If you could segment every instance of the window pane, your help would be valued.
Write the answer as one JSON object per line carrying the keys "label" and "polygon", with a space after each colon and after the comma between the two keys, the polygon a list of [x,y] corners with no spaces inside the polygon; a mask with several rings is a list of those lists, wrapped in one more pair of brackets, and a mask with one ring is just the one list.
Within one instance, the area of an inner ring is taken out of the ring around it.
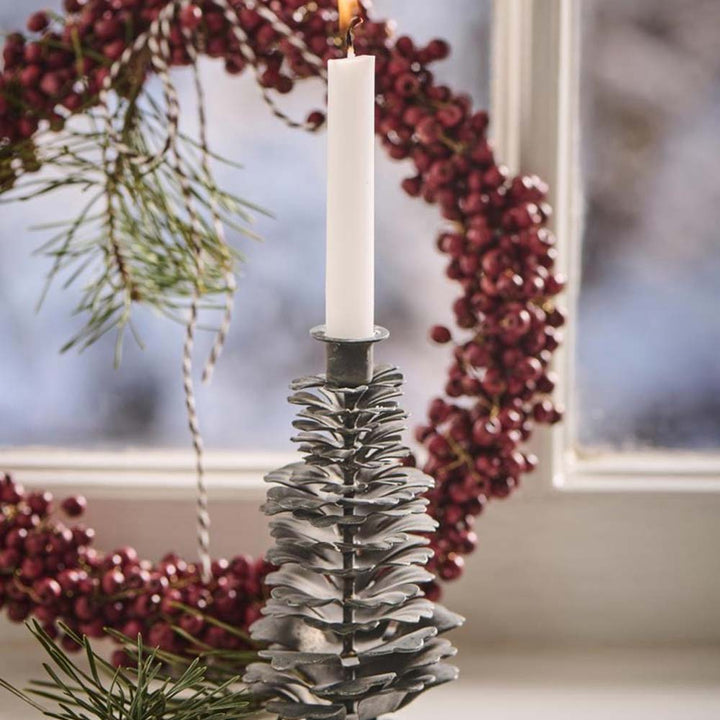
{"label": "window pane", "polygon": [[[322,369],[322,347],[308,337],[308,329],[324,319],[325,139],[290,130],[270,116],[251,77],[229,78],[217,62],[203,65],[210,110],[210,135],[215,150],[244,164],[242,172],[221,170],[224,186],[275,213],[275,220],[258,218],[257,229],[266,242],[239,241],[248,259],[236,301],[236,317],[229,343],[211,386],[199,390],[201,421],[209,447],[287,450],[293,412],[286,402],[287,384],[294,377]],[[42,234],[26,231],[38,219],[61,219],[78,212],[82,198],[70,195],[64,198],[4,207],[0,232],[0,337],[4,339],[0,362],[0,445],[48,444],[76,447],[188,446],[180,371],[183,329],[148,315],[138,324],[147,347],[143,352],[128,339],[121,368],[112,370],[113,341],[110,337],[81,355],[57,353],[79,324],[70,317],[76,295],[54,289],[39,315],[34,312],[48,264],[30,253],[42,242]],[[409,167],[389,161],[378,151],[378,302],[377,321],[392,330],[392,339],[378,350],[379,359],[399,363],[408,377],[406,406],[417,417],[423,415],[428,398],[443,384],[447,353],[427,348],[427,329],[432,323],[449,321],[454,290],[443,276],[444,263],[433,247],[439,212],[405,196],[398,188]],[[489,75],[489,0],[454,0],[454,14],[440,11],[435,3],[408,3],[403,0],[376,0],[375,11],[379,17],[396,17],[399,29],[422,43],[439,35],[452,41],[453,57],[435,68],[439,78],[471,93],[478,104],[487,106]],[[319,85],[297,89],[285,104],[292,115],[300,116],[323,99]],[[46,0],[4,4],[0,20],[5,28],[21,27],[29,11],[46,5]],[[190,80],[180,80],[183,102],[190,103]],[[199,367],[210,344],[205,337],[197,351]]]}
{"label": "window pane", "polygon": [[653,0],[585,0],[582,45],[581,101],[586,204],[582,283],[577,348],[578,438],[585,447],[703,449],[720,448],[720,241],[720,55],[717,51],[720,34],[720,3],[698,0],[679,3]]}

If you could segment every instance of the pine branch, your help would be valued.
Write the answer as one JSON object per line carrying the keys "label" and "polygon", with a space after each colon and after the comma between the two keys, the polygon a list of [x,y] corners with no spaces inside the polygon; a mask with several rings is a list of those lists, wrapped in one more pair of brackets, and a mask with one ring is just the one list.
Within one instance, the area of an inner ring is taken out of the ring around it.
{"label": "pine branch", "polygon": [[[226,681],[234,677],[251,663],[260,661],[259,652],[264,646],[254,642],[243,630],[222,622],[193,608],[176,602],[175,607],[188,613],[202,618],[205,623],[223,629],[230,635],[243,641],[249,649],[228,649],[213,647],[188,633],[176,625],[172,625],[173,632],[186,641],[182,655],[158,648],[154,651],[156,657],[174,676],[187,669],[191,663],[197,661],[207,669],[208,677],[217,681]],[[133,664],[137,664],[139,655],[137,641],[109,627],[106,631],[109,637],[122,646],[123,650]]]}
{"label": "pine branch", "polygon": [[[69,119],[63,132],[47,134],[0,149],[0,203],[26,201],[75,187],[89,198],[76,218],[38,226],[56,233],[36,251],[53,260],[39,304],[43,303],[50,286],[59,281],[64,289],[75,287],[81,290],[74,314],[82,318],[81,328],[63,345],[62,352],[74,348],[82,351],[113,330],[118,332],[117,355],[119,359],[124,329],[131,326],[135,307],[140,304],[183,323],[182,311],[189,307],[196,286],[205,307],[221,310],[224,297],[235,288],[228,279],[244,258],[236,249],[228,246],[212,216],[217,210],[221,224],[242,236],[259,240],[249,227],[260,208],[217,186],[209,168],[208,158],[226,162],[188,135],[178,132],[173,144],[184,164],[192,198],[200,212],[195,225],[188,214],[180,178],[162,154],[167,139],[168,123],[163,106],[138,82],[123,95],[116,96],[110,109],[112,132],[104,124],[103,107],[86,112],[84,121]],[[198,269],[194,249],[202,247],[203,261]],[[41,178],[28,176],[42,167],[45,171]],[[136,158],[156,158],[145,164]]]}
{"label": "pine branch", "polygon": [[240,689],[237,675],[214,680],[208,676],[207,667],[198,659],[186,663],[176,678],[166,673],[167,666],[162,651],[145,649],[139,637],[133,644],[133,666],[129,668],[115,668],[94,651],[88,639],[75,636],[68,629],[64,628],[83,648],[85,669],[77,666],[62,649],[58,647],[37,622],[27,626],[49,656],[44,667],[49,680],[34,681],[26,691],[19,690],[0,678],[0,686],[28,704],[44,716],[58,720],[193,720],[240,720],[259,712],[259,706],[245,690]]}

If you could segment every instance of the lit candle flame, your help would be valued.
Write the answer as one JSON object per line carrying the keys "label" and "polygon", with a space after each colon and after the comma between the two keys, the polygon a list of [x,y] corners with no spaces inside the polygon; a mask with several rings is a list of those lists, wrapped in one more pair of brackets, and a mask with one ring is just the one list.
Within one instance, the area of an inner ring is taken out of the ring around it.
{"label": "lit candle flame", "polygon": [[339,6],[339,25],[341,33],[345,34],[349,30],[351,22],[359,13],[359,0],[338,0]]}

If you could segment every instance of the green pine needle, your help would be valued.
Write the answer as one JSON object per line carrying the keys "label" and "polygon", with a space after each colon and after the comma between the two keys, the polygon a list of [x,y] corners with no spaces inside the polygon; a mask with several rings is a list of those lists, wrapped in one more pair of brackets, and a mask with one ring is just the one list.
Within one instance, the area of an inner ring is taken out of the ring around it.
{"label": "green pine needle", "polygon": [[[73,287],[79,296],[74,312],[82,325],[61,350],[85,349],[113,330],[117,331],[117,354],[118,358],[125,328],[132,329],[134,310],[140,305],[185,323],[184,313],[197,293],[206,307],[223,308],[225,295],[232,290],[231,277],[244,256],[225,242],[220,226],[244,238],[259,239],[250,227],[255,213],[266,211],[219,187],[211,171],[211,161],[234,165],[215,154],[201,142],[179,130],[172,150],[167,149],[168,118],[165,110],[140,82],[124,93],[117,94],[109,110],[120,144],[107,130],[99,109],[88,109],[81,120],[71,119],[61,133],[46,132],[32,139],[0,148],[0,203],[25,202],[70,188],[78,189],[87,200],[76,218],[42,223],[39,227],[55,234],[36,251],[52,260],[40,306],[53,283],[60,282],[64,289]],[[155,157],[157,161],[141,166],[131,160],[132,156]],[[195,208],[196,225],[188,208],[188,193]],[[183,164],[179,173],[174,162]],[[199,262],[197,248],[202,248]]]}
{"label": "green pine needle", "polygon": [[96,654],[87,638],[81,638],[63,628],[84,649],[84,669],[74,662],[50,637],[36,621],[27,626],[47,653],[50,661],[43,665],[49,680],[36,681],[25,691],[19,690],[0,678],[0,686],[31,706],[44,716],[58,720],[242,720],[261,711],[259,705],[246,691],[240,688],[237,675],[218,680],[208,677],[206,666],[198,659],[188,662],[176,676],[167,675],[167,666],[160,651],[146,649],[138,637],[130,654],[134,662],[134,667],[118,669]]}

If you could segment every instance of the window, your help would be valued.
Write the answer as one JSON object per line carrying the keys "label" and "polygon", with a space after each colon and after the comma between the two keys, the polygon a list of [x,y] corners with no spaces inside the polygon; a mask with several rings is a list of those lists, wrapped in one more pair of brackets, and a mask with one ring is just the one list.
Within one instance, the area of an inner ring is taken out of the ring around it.
{"label": "window", "polygon": [[[478,105],[490,104],[491,23],[496,41],[492,76],[494,129],[500,155],[512,166],[541,173],[551,184],[559,239],[570,276],[569,304],[573,313],[558,389],[569,405],[568,420],[555,436],[566,476],[577,471],[645,473],[652,450],[652,473],[717,475],[712,454],[689,464],[674,450],[713,451],[720,442],[720,366],[713,352],[720,338],[715,277],[720,255],[713,231],[718,180],[714,166],[719,90],[713,40],[720,26],[717,4],[693,0],[694,11],[648,0],[534,3],[530,0],[457,0],[448,13],[431,4],[376,0],[375,13],[397,19],[398,28],[421,40],[443,35],[453,43],[453,57],[436,68],[440,76],[470,91]],[[244,171],[224,171],[224,184],[276,213],[274,220],[258,216],[257,229],[266,242],[241,241],[249,262],[243,270],[231,339],[212,385],[200,391],[201,420],[208,448],[227,451],[219,465],[228,471],[250,452],[285,452],[292,414],[285,400],[287,381],[322,366],[322,350],[306,333],[323,314],[324,150],[323,140],[287,129],[269,117],[251,78],[229,78],[209,63],[203,68],[208,84],[212,141],[220,152],[245,164]],[[142,351],[128,340],[121,369],[112,370],[112,338],[79,356],[57,352],[73,331],[72,294],[55,289],[38,315],[34,311],[47,266],[31,253],[43,236],[25,231],[38,218],[62,218],[78,208],[79,198],[71,196],[29,205],[5,206],[0,231],[0,335],[7,340],[0,361],[0,458],[30,457],[22,448],[41,446],[74,452],[74,469],[94,462],[76,453],[127,449],[183,451],[189,449],[180,377],[182,330],[147,314],[139,326],[148,348]],[[438,387],[448,360],[443,350],[428,351],[425,332],[430,324],[448,320],[453,291],[433,246],[432,229],[439,225],[436,211],[404,196],[398,186],[408,169],[378,154],[378,322],[392,329],[392,339],[378,351],[401,365],[408,377],[406,406],[415,418],[423,417],[429,392]],[[321,88],[307,86],[286,99],[290,113],[299,114],[321,100]],[[23,7],[2,7],[0,22],[9,30],[43,2],[35,0]],[[156,470],[184,461],[162,452],[153,463]],[[198,347],[198,366],[210,338]]]}
{"label": "window", "polygon": [[[227,77],[218,64],[206,63],[203,68],[207,84],[211,140],[217,152],[245,164],[241,172],[221,170],[225,186],[274,212],[276,219],[258,218],[257,230],[265,239],[263,245],[241,240],[241,248],[248,258],[236,299],[236,317],[229,343],[211,386],[200,391],[201,421],[209,448],[248,451],[288,451],[293,412],[285,400],[290,379],[322,368],[322,347],[308,337],[308,329],[323,319],[325,167],[323,139],[286,128],[270,116],[251,77]],[[0,443],[6,447],[41,445],[75,449],[188,448],[180,369],[182,329],[150,315],[140,316],[139,328],[148,348],[141,350],[128,339],[120,370],[112,370],[112,336],[78,356],[73,352],[60,356],[57,351],[73,333],[73,293],[54,288],[39,315],[34,311],[48,266],[31,254],[43,236],[25,231],[39,218],[61,219],[79,210],[80,197],[69,195],[39,203],[5,207],[0,232],[0,336],[7,339],[0,360]],[[444,351],[428,352],[427,328],[449,318],[453,290],[442,274],[443,262],[434,248],[434,228],[440,225],[437,211],[405,196],[398,187],[408,168],[388,160],[378,151],[378,322],[390,328],[393,339],[377,352],[397,362],[407,372],[407,407],[416,418],[423,416],[430,389],[440,387],[448,359]],[[478,105],[488,105],[490,0],[454,2],[453,13],[438,12],[436,4],[411,4],[398,0],[379,0],[374,8],[378,16],[397,18],[399,29],[420,41],[443,35],[453,43],[455,57],[437,68],[438,73],[471,92]],[[322,89],[311,85],[297,90],[286,102],[290,114],[300,116],[322,100]],[[33,6],[44,7],[43,0],[4,7],[1,19],[6,28],[21,26]],[[199,366],[209,342],[198,347]],[[189,78],[185,95],[191,97]]]}
{"label": "window", "polygon": [[720,449],[720,284],[720,246],[718,235],[720,175],[716,159],[720,156],[720,61],[717,54],[717,38],[720,31],[720,5],[697,0],[684,3],[658,3],[651,0],[585,0],[581,17],[580,90],[583,183],[586,207],[582,244],[582,280],[579,293],[576,348],[576,440],[581,451],[662,449],[703,451]]}
{"label": "window", "polygon": [[529,29],[521,27],[512,84],[522,89],[514,124],[521,169],[542,174],[550,183],[561,262],[569,275],[567,302],[572,317],[559,363],[559,392],[567,406],[566,421],[554,431],[541,453],[552,458],[554,484],[565,489],[715,491],[719,486],[716,392],[720,383],[720,370],[711,348],[717,348],[720,329],[714,308],[718,298],[712,270],[720,260],[714,235],[719,179],[713,162],[717,140],[710,129],[717,114],[717,61],[710,47],[720,25],[717,4],[698,2],[681,9],[670,3],[558,0],[541,4],[520,0],[509,4]]}

